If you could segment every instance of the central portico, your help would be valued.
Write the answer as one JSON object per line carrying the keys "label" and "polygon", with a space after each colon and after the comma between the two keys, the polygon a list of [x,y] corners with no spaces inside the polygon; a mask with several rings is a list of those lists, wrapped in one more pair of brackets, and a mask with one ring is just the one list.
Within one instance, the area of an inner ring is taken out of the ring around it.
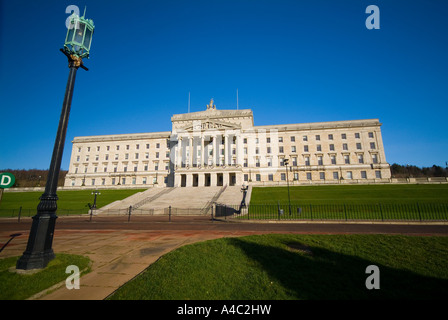
{"label": "central portico", "polygon": [[205,111],[172,115],[172,133],[170,138],[171,154],[171,162],[174,167],[174,186],[180,187],[199,186],[205,186],[242,185],[243,179],[242,163],[243,159],[243,143],[242,132],[254,127],[253,115],[251,110],[217,110],[212,98]]}

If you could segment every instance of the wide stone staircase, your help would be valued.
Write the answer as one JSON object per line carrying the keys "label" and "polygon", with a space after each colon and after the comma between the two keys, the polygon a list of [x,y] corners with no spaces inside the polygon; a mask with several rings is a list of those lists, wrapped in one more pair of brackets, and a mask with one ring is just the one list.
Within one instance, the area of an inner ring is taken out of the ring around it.
{"label": "wide stone staircase", "polygon": [[[241,202],[243,195],[239,186],[220,186],[216,187],[195,187],[151,188],[143,192],[138,193],[120,201],[116,201],[102,208],[96,210],[96,214],[106,215],[107,214],[128,214],[130,207],[133,214],[167,214],[170,206],[172,214],[185,215],[209,214],[214,203],[226,204],[236,206]],[[246,203],[248,203],[248,197],[246,197]]]}

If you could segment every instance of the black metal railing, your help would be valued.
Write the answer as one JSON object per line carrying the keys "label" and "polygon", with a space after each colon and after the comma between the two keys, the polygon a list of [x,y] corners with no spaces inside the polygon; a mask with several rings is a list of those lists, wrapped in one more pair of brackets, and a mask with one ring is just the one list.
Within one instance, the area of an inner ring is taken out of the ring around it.
{"label": "black metal railing", "polygon": [[402,220],[411,221],[448,221],[448,203],[409,203],[403,204],[395,203],[383,204],[385,203],[365,204],[292,204],[279,203],[275,204],[250,204],[245,207],[240,209],[240,205],[228,205],[216,204],[215,217],[233,218],[237,219],[256,220],[330,220],[353,221],[359,220],[368,221],[398,221]]}

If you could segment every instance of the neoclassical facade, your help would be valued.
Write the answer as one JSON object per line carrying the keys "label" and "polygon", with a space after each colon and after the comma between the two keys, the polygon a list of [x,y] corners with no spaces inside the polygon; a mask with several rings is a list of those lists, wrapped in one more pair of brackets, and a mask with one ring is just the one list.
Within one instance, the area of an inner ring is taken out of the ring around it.
{"label": "neoclassical facade", "polygon": [[173,115],[171,131],[150,133],[109,135],[78,137],[74,137],[69,170],[65,179],[65,186],[77,188],[173,186],[181,187],[237,185],[249,184],[256,185],[311,184],[371,183],[390,181],[390,168],[386,160],[381,133],[381,124],[378,119],[258,126],[254,126],[253,110],[218,110],[212,100],[204,111]]}

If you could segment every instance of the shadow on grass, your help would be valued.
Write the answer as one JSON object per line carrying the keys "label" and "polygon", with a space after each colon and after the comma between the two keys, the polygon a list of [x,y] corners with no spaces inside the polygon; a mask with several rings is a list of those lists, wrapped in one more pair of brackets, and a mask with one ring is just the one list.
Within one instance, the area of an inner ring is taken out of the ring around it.
{"label": "shadow on grass", "polygon": [[[285,248],[263,245],[239,238],[231,238],[228,242],[243,250],[248,257],[260,264],[267,273],[278,281],[286,288],[293,299],[412,299],[448,299],[448,280],[420,275],[407,270],[394,269],[374,262],[316,247],[307,246],[297,242],[292,242],[285,243]],[[378,265],[380,272],[380,289],[368,290],[365,285],[366,280],[369,275],[364,272],[369,265]]]}

